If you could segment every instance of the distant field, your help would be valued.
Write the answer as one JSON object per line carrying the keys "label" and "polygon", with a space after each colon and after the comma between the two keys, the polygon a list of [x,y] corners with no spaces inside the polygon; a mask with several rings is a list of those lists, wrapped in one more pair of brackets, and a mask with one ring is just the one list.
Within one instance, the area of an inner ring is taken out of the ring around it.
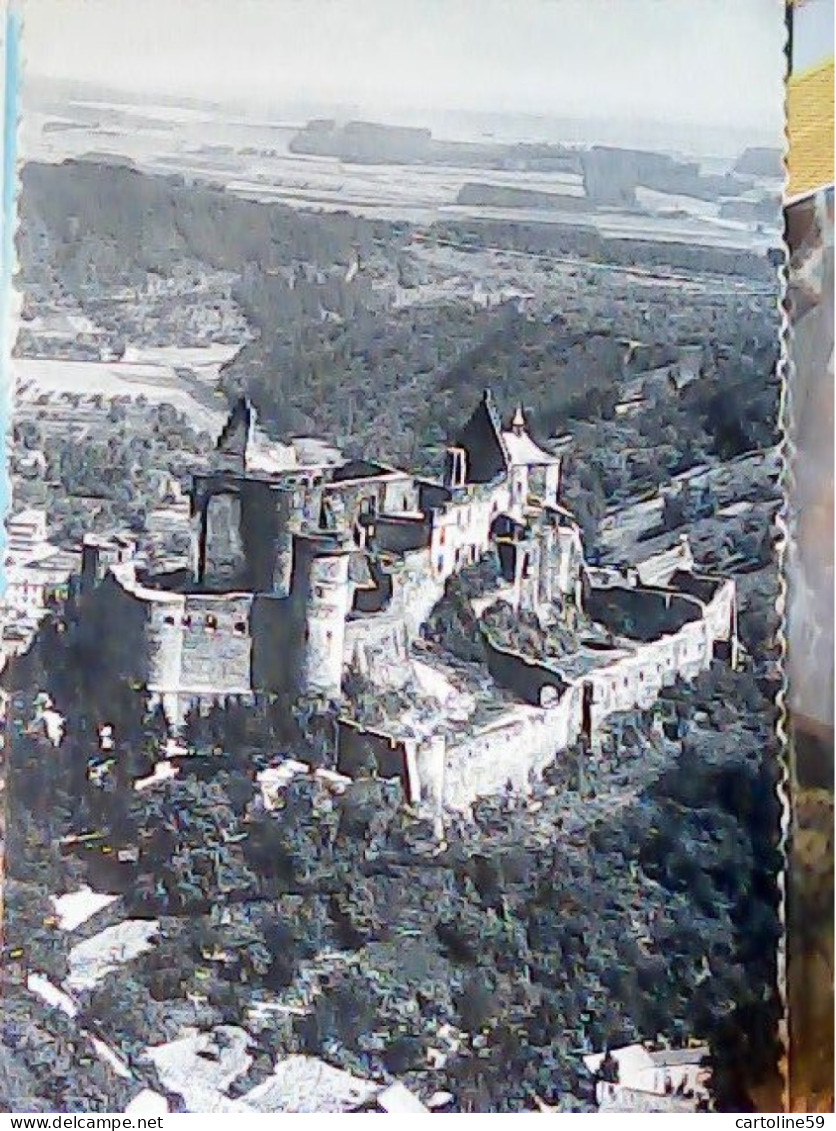
{"label": "distant field", "polygon": [[463,185],[474,180],[493,186],[540,191],[578,199],[584,195],[582,178],[576,174],[442,166],[362,165],[344,163],[335,158],[291,153],[287,145],[299,127],[285,123],[207,117],[167,107],[132,108],[95,103],[73,103],[61,117],[33,109],[23,117],[23,149],[30,160],[53,162],[95,154],[98,160],[127,159],[145,172],[177,174],[222,185],[239,195],[324,212],[345,211],[370,218],[428,224],[438,220],[479,218],[505,222],[587,225],[607,236],[629,236],[661,241],[684,241],[703,246],[766,251],[780,235],[777,209],[774,226],[719,218],[719,204],[660,193],[641,193],[646,215],[634,216],[616,211],[579,210],[568,217],[553,208],[494,208],[456,203]]}
{"label": "distant field", "polygon": [[[219,431],[228,410],[225,398],[213,390],[220,366],[236,354],[237,347],[215,346],[202,350],[163,350],[133,351],[122,361],[76,361],[60,359],[14,359],[12,369],[17,401],[32,402],[45,395],[57,398],[64,394],[77,394],[87,398],[102,396],[109,399],[128,395],[133,401],[143,396],[152,404],[170,404],[188,418],[194,428],[214,435]],[[193,381],[177,375],[174,364],[191,368],[200,381]]]}
{"label": "distant field", "polygon": [[[217,438],[229,412],[228,400],[215,390],[219,369],[237,354],[239,347],[234,345],[215,345],[204,348],[152,347],[143,349],[130,347],[122,361],[84,361],[20,358],[13,359],[12,368],[17,404],[33,406],[42,396],[49,396],[52,417],[63,395],[79,395],[87,402],[98,395],[106,400],[128,396],[134,401],[143,396],[150,405],[169,404],[184,415],[193,429]],[[282,470],[297,463],[308,464],[336,462],[340,457],[339,450],[318,438],[296,437],[292,446],[276,443],[257,428],[251,465],[267,472]],[[189,369],[190,375],[176,373],[178,368]],[[68,403],[66,414],[76,411]]]}

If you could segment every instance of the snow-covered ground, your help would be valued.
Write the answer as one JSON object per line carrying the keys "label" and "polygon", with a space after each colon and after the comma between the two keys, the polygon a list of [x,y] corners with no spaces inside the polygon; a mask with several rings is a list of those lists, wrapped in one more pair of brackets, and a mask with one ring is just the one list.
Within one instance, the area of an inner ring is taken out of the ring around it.
{"label": "snow-covered ground", "polygon": [[263,770],[256,776],[261,789],[263,805],[268,809],[276,808],[279,803],[280,794],[294,780],[299,777],[309,777],[328,787],[332,793],[341,794],[351,783],[351,779],[345,775],[323,768],[312,769],[308,764],[292,759],[284,759],[276,765]]}
{"label": "snow-covered ground", "polygon": [[[68,1018],[76,1018],[80,1007],[70,994],[58,987],[45,975],[37,973],[30,973],[27,978],[27,988],[50,1007],[60,1009]],[[129,1080],[134,1078],[133,1073],[125,1059],[103,1040],[85,1029],[79,1028],[81,1035],[89,1039],[93,1049],[102,1062],[107,1065],[110,1070],[123,1079]],[[167,1102],[161,1097],[156,1097],[163,1105],[160,1112],[167,1112],[168,1108]],[[148,1095],[156,1095],[149,1092]]]}
{"label": "snow-covered ground", "polygon": [[172,362],[140,361],[84,361],[48,358],[15,358],[11,364],[17,400],[32,401],[45,394],[58,398],[62,394],[75,394],[88,397],[101,396],[108,398],[127,396],[134,400],[143,395],[150,404],[169,404],[186,416],[194,428],[214,435],[219,432],[228,411],[225,399],[219,394],[212,399],[212,386],[207,384],[206,395],[197,399],[190,387],[176,375]]}
{"label": "snow-covered ground", "polygon": [[212,386],[217,378],[220,368],[234,358],[240,350],[239,344],[212,343],[212,345],[196,347],[127,345],[122,362],[168,368],[179,366],[187,367],[200,379]]}
{"label": "snow-covered ground", "polygon": [[248,1050],[251,1039],[245,1030],[232,1026],[220,1026],[212,1032],[191,1032],[173,1041],[146,1049],[144,1057],[153,1063],[163,1086],[181,1095],[189,1112],[332,1113],[349,1111],[366,1102],[382,1090],[379,1084],[352,1075],[313,1056],[292,1055],[277,1062],[272,1074],[237,1100],[228,1095],[230,1086],[250,1069],[252,1058]]}
{"label": "snow-covered ground", "polygon": [[101,1058],[116,1074],[124,1079],[132,1079],[133,1075],[126,1063],[112,1048],[99,1038],[95,1037],[91,1037],[92,1044]]}

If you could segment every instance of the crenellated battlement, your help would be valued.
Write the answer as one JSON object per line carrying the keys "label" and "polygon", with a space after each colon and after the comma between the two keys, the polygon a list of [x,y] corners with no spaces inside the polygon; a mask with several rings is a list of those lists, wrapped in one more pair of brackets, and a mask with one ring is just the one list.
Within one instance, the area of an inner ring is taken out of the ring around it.
{"label": "crenellated battlement", "polygon": [[[235,405],[209,472],[195,476],[191,492],[192,552],[190,570],[177,575],[153,575],[138,558],[130,540],[85,541],[82,589],[87,598],[122,603],[113,620],[138,633],[134,678],[179,721],[190,703],[267,693],[338,702],[349,666],[383,687],[407,687],[413,679],[411,651],[450,580],[492,555],[496,566],[495,592],[473,602],[480,610],[499,597],[517,611],[554,621],[570,608],[595,620],[616,642],[550,661],[516,652],[485,635],[488,677],[518,700],[511,721],[469,726],[459,738],[445,722],[443,742],[431,733],[409,747],[410,792],[454,805],[486,788],[501,788],[496,773],[516,778],[542,769],[550,755],[582,734],[590,738],[610,712],[649,704],[665,682],[700,671],[718,642],[727,642],[733,659],[737,632],[734,584],[696,574],[687,542],[621,572],[588,569],[578,523],[559,501],[560,461],[530,439],[521,407],[505,432],[490,394],[484,395],[456,442],[455,475],[440,483],[367,460],[267,474],[250,469],[247,454],[255,418],[246,402]],[[417,781],[427,764],[444,777],[427,785]],[[488,773],[482,759],[497,755],[497,766]],[[504,752],[520,761],[510,768]]]}

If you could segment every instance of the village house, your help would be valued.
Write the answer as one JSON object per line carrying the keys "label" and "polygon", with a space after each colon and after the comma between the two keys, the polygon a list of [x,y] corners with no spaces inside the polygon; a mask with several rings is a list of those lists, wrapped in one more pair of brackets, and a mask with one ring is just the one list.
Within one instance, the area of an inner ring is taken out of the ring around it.
{"label": "village house", "polygon": [[6,553],[4,577],[5,588],[2,599],[2,639],[0,654],[3,664],[11,656],[19,654],[28,647],[51,601],[67,598],[71,577],[79,572],[80,556],[51,544],[48,539],[46,514],[43,510],[28,509],[11,516],[6,523]]}

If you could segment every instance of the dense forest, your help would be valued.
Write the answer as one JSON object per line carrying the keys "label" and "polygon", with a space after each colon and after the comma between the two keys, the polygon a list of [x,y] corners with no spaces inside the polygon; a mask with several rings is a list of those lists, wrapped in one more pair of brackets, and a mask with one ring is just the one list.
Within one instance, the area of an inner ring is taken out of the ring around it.
{"label": "dense forest", "polygon": [[[315,735],[306,733],[304,704],[293,722],[269,703],[227,705],[188,720],[186,739],[195,752],[173,780],[144,792],[132,789],[164,752],[165,724],[119,674],[127,668],[121,638],[67,606],[52,610],[33,647],[3,678],[12,703],[7,779],[8,941],[25,946],[30,966],[60,980],[67,967],[67,941],[51,924],[49,895],[86,883],[122,894],[128,913],[160,920],[159,944],[85,994],[82,1006],[130,1061],[187,1025],[243,1024],[255,1050],[250,1084],[289,1051],[312,1052],[366,1077],[402,1079],[421,1095],[448,1089],[460,1111],[532,1110],[538,1101],[582,1111],[595,1105],[582,1053],[661,1033],[677,1043],[695,1037],[711,1043],[716,1103],[725,1110],[746,1110],[748,1088],[773,1077],[776,1060],[779,825],[773,670],[776,584],[771,516],[778,486],[766,477],[751,492],[756,514],[710,523],[699,552],[718,569],[731,563],[741,576],[741,629],[750,656],[746,672],[715,666],[692,685],[671,687],[654,713],[615,719],[599,756],[571,749],[525,807],[502,797],[478,804],[473,823],[451,820],[441,847],[390,781],[358,781],[338,791],[312,769],[288,785],[279,810],[266,810],[255,775],[281,752],[314,766],[324,763]],[[746,293],[746,283],[777,284],[768,262],[743,254],[611,240],[577,229],[444,223],[423,236],[431,251],[418,253],[410,225],[310,215],[166,178],[73,163],[24,169],[20,253],[24,285],[48,301],[73,303],[115,328],[119,302],[138,309],[152,281],[186,264],[197,278],[228,271],[233,299],[248,325],[248,343],[221,375],[227,394],[250,393],[273,436],[323,435],[344,449],[429,471],[487,385],[507,412],[521,400],[538,440],[569,432],[563,499],[579,516],[591,554],[606,510],[656,491],[677,473],[771,447],[777,441],[776,302]],[[66,1020],[17,987],[0,1026],[0,1088],[9,1108],[124,1110],[124,1085],[106,1076]],[[91,449],[106,471],[91,482],[88,461],[56,439],[47,456],[55,494],[98,491],[109,518],[140,526],[164,476],[182,477],[189,457],[203,458],[206,442],[177,417],[159,413],[139,435],[115,418],[111,437]],[[530,318],[508,302],[486,308],[445,300],[397,305],[391,294],[423,285],[433,243],[469,247],[464,256],[507,251],[577,257],[577,273],[560,309]],[[646,367],[671,364],[685,339],[702,345],[701,379],[619,414],[622,386],[636,375],[625,343],[647,344]],[[642,290],[595,274],[593,265],[638,263],[703,279],[704,288]],[[47,693],[66,721],[58,747],[45,735],[34,693]],[[304,1003],[301,1012],[254,1017],[247,1005],[278,994]],[[665,530],[691,529],[687,509],[669,502],[661,519]],[[535,624],[511,625],[499,610],[493,629],[535,639]],[[468,627],[453,618],[440,627],[465,647]],[[71,506],[60,516],[71,539],[84,527]],[[62,838],[92,833],[84,848],[71,852]],[[113,748],[103,752],[98,728],[113,727]],[[26,428],[19,444],[37,447],[44,437]],[[567,641],[536,638],[548,653]]]}
{"label": "dense forest", "polygon": [[[440,471],[443,446],[453,438],[484,387],[491,387],[506,414],[520,401],[539,440],[569,431],[575,437],[566,482],[590,540],[603,507],[644,491],[702,460],[720,460],[773,443],[777,426],[778,274],[764,258],[716,250],[604,240],[598,258],[612,266],[657,263],[661,278],[672,271],[691,283],[651,288],[596,270],[584,230],[560,226],[548,234],[524,225],[456,227],[446,220],[421,233],[405,223],[371,221],[345,214],[321,215],[240,199],[217,189],[88,162],[53,167],[29,164],[23,172],[19,249],[22,288],[30,303],[74,304],[100,326],[111,327],[122,349],[126,324],[157,341],[156,323],[186,302],[202,302],[210,313],[221,300],[211,281],[221,272],[236,310],[226,335],[242,349],[221,373],[221,385],[231,400],[244,391],[253,399],[263,425],[279,440],[302,434],[324,437],[350,456],[366,455],[431,474]],[[205,439],[150,414],[144,429],[132,418],[129,438],[118,420],[106,436],[92,438],[102,458],[86,464],[104,468],[103,482],[93,485],[58,436],[49,438],[49,506],[68,541],[93,514],[98,526],[112,519],[139,528],[154,496],[140,480],[151,467],[183,472],[184,456],[205,451]],[[544,288],[545,309],[533,318],[506,301],[484,308],[439,292],[430,302],[395,303],[395,294],[415,295],[457,273],[478,280],[483,271],[510,278],[531,262],[535,286]],[[702,344],[702,380],[678,397],[652,398],[635,416],[616,416],[622,388],[640,368],[674,363],[683,340]],[[192,280],[186,293],[167,298],[158,283],[176,276]],[[25,502],[42,502],[42,484],[23,480]],[[552,253],[576,256],[565,276],[547,256]],[[507,262],[501,249],[511,245],[532,255]],[[628,360],[629,342],[642,344],[640,364]],[[188,345],[195,330],[186,327],[170,345]],[[448,244],[470,248],[448,264]]]}
{"label": "dense forest", "polygon": [[[59,977],[66,959],[55,933],[37,921],[48,893],[87,880],[124,893],[128,913],[160,918],[160,945],[96,985],[85,1006],[129,1061],[185,1024],[245,1024],[258,1051],[252,1079],[282,1053],[313,1052],[364,1076],[403,1079],[423,1095],[441,1087],[454,1093],[458,1110],[531,1110],[536,1099],[587,1111],[593,1099],[579,1053],[664,1032],[671,1040],[708,1039],[713,1047],[716,1100],[724,1109],[745,1110],[745,1087],[770,1076],[775,1064],[777,902],[780,853],[772,686],[718,665],[692,686],[670,689],[654,717],[622,717],[597,758],[571,750],[526,807],[499,797],[477,805],[474,824],[450,822],[441,852],[392,781],[359,781],[336,793],[328,780],[305,774],[285,788],[281,810],[265,811],[254,775],[272,756],[276,734],[267,712],[232,707],[194,725],[195,745],[216,751],[189,759],[169,785],[136,793],[128,784],[152,766],[164,731],[128,699],[110,704],[117,755],[108,773],[88,773],[99,760],[95,732],[104,708],[68,715],[66,739],[54,749],[31,721],[15,739],[8,786],[16,817],[8,833],[12,891],[8,939],[26,944],[33,964]],[[310,1002],[300,1015],[253,1020],[246,1007],[259,997],[286,993]],[[46,646],[54,672],[74,655],[72,627]],[[102,835],[76,857],[58,852],[60,838],[93,829]],[[446,1025],[462,1038],[440,1068],[427,1065]],[[65,696],[72,680],[37,678],[35,654],[24,677]],[[139,847],[135,863],[116,862],[118,848]],[[319,956],[342,954],[334,965]]]}

